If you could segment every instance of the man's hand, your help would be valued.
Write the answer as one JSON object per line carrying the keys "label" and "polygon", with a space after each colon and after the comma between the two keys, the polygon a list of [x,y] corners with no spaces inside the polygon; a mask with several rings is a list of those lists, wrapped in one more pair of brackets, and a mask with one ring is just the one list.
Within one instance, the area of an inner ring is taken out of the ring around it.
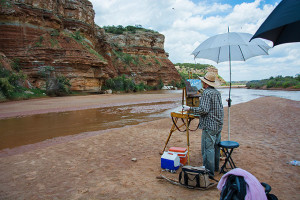
{"label": "man's hand", "polygon": [[183,110],[185,111],[189,111],[190,109],[190,107],[185,105],[183,105]]}

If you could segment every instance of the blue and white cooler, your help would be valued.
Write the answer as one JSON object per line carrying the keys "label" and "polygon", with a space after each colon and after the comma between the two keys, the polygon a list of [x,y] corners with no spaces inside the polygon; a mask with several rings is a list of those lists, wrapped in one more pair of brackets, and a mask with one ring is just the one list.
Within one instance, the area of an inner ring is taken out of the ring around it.
{"label": "blue and white cooler", "polygon": [[164,169],[170,170],[174,171],[172,170],[177,170],[179,168],[180,164],[180,160],[179,156],[175,153],[168,152],[164,152],[162,156],[161,157],[161,168]]}

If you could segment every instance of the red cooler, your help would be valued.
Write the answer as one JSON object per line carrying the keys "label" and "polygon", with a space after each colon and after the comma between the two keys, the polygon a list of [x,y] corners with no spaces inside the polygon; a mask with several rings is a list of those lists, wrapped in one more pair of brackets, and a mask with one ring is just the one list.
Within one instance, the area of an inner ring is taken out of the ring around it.
{"label": "red cooler", "polygon": [[188,152],[186,148],[180,147],[171,147],[169,150],[169,152],[175,153],[179,156],[180,160],[180,163],[183,165],[185,165],[187,161],[187,152]]}

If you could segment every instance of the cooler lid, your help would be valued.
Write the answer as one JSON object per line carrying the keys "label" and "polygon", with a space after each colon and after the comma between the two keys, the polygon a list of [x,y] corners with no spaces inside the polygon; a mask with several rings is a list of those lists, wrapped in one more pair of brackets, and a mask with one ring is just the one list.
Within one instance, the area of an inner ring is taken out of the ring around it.
{"label": "cooler lid", "polygon": [[185,153],[187,150],[187,148],[179,147],[172,147],[168,150],[174,152],[180,152]]}

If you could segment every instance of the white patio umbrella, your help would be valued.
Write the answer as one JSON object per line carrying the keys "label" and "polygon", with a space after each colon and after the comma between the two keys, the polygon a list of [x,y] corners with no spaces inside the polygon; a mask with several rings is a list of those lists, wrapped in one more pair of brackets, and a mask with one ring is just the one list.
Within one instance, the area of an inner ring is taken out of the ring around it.
{"label": "white patio umbrella", "polygon": [[260,39],[254,39],[250,42],[252,35],[248,33],[231,32],[230,33],[228,29],[228,33],[221,34],[213,36],[209,38],[200,44],[192,53],[194,56],[194,58],[201,58],[208,59],[214,61],[218,63],[226,61],[229,61],[230,84],[228,104],[228,140],[230,140],[230,117],[231,97],[230,99],[231,91],[231,61],[244,61],[252,57],[263,55],[268,55],[268,51],[271,47],[266,44],[265,42]]}

